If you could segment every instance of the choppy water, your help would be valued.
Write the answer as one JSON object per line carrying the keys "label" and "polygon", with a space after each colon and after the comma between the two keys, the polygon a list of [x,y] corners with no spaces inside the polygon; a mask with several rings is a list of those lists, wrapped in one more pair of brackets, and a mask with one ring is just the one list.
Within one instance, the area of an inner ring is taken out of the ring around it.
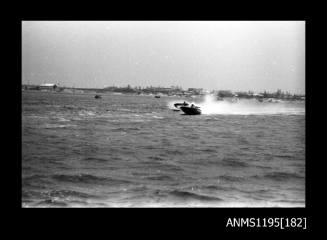
{"label": "choppy water", "polygon": [[52,93],[25,91],[22,95],[22,207],[192,207],[196,206],[233,207],[275,207],[303,207],[305,203],[305,116],[304,103],[277,103],[273,104],[252,102],[231,105],[200,99],[194,101],[201,105],[204,114],[192,116],[183,115],[170,109],[173,102],[193,99],[166,97],[156,98],[148,96],[102,95],[102,99],[95,99],[93,94]]}

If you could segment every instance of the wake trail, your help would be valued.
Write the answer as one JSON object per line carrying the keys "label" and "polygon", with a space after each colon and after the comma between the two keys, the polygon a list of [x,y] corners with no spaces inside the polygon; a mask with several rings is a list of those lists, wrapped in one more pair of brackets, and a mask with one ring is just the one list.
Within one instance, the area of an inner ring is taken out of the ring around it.
{"label": "wake trail", "polygon": [[[226,115],[276,115],[280,114],[291,115],[305,115],[305,107],[303,102],[280,101],[278,102],[260,102],[255,99],[235,99],[232,101],[226,100],[220,101],[216,100],[216,97],[212,95],[206,95],[203,101],[198,103],[193,103],[201,108],[202,114],[211,115],[215,114]],[[173,102],[168,103],[170,109],[172,105],[173,107]]]}

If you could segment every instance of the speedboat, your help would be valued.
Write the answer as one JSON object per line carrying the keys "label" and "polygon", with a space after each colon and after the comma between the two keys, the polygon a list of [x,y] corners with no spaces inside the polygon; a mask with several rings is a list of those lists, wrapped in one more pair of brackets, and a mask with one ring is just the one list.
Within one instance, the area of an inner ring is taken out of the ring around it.
{"label": "speedboat", "polygon": [[175,103],[174,105],[175,109],[174,107],[173,111],[180,111],[180,107],[185,106],[189,106],[189,103],[188,103],[184,101],[183,103]]}
{"label": "speedboat", "polygon": [[201,110],[200,107],[196,106],[193,104],[190,106],[181,106],[180,109],[187,115],[197,115],[201,114]]}

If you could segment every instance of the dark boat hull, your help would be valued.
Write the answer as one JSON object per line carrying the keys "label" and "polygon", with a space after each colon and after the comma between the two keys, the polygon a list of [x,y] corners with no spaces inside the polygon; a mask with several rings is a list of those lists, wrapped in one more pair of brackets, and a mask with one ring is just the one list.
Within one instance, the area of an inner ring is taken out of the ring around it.
{"label": "dark boat hull", "polygon": [[193,107],[181,106],[180,108],[185,114],[190,115],[197,115],[201,114],[201,110],[199,108]]}

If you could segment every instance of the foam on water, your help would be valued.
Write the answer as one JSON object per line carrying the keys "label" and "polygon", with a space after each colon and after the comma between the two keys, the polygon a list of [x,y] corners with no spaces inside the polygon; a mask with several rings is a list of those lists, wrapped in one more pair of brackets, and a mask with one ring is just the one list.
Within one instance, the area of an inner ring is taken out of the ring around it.
{"label": "foam on water", "polygon": [[76,127],[76,125],[70,124],[46,124],[39,127],[42,128],[51,129],[56,128],[65,128]]}
{"label": "foam on water", "polygon": [[254,115],[287,114],[289,115],[294,114],[298,114],[303,115],[305,112],[304,105],[297,105],[294,103],[280,102],[276,103],[264,102],[260,102],[255,99],[241,99],[235,102],[223,101],[217,101],[213,95],[206,95],[204,101],[195,105],[200,106],[203,114],[211,114],[234,115]]}
{"label": "foam on water", "polygon": [[96,114],[92,111],[89,111],[83,110],[78,113],[80,116],[93,116]]}

